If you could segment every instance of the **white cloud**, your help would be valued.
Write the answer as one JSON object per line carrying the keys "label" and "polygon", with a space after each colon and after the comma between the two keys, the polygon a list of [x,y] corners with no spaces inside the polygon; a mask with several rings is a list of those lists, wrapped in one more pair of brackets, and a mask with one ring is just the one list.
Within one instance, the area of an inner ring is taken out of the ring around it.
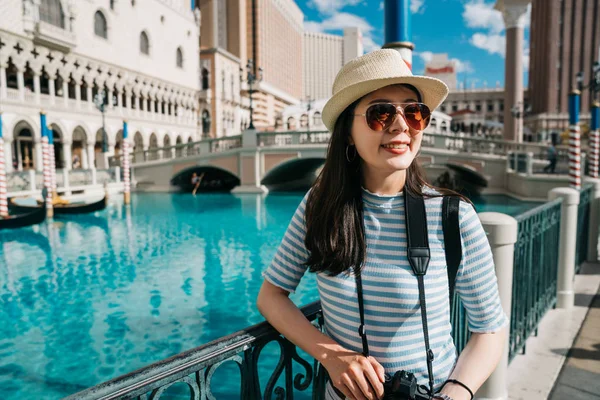
{"label": "white cloud", "polygon": [[501,13],[493,8],[494,6],[494,2],[486,3],[482,0],[470,0],[464,4],[464,10],[462,15],[468,28],[480,28],[488,30],[492,33],[496,34],[502,32],[504,29],[504,21]]}
{"label": "white cloud", "polygon": [[363,36],[363,42],[364,52],[367,53],[381,48],[381,44],[376,43],[371,36],[365,36],[367,35]]}
{"label": "white cloud", "polygon": [[491,54],[496,54],[501,55],[503,58],[505,54],[506,41],[506,37],[503,35],[491,33],[486,34],[482,33],[474,33],[469,41],[472,45],[478,48],[485,50]]}
{"label": "white cloud", "polygon": [[419,56],[425,63],[427,63],[431,61],[433,56],[433,52],[429,51],[425,51],[421,52],[415,52],[415,55]]}
{"label": "white cloud", "polygon": [[459,73],[471,73],[476,72],[469,61],[462,61],[457,58],[452,58],[451,61],[455,62],[456,72]]}
{"label": "white cloud", "polygon": [[410,9],[413,14],[421,13],[424,12],[424,4],[425,0],[412,0],[410,4]]}
{"label": "white cloud", "polygon": [[308,6],[315,7],[320,13],[327,14],[333,14],[335,13],[344,7],[348,6],[352,6],[358,4],[363,0],[311,0]]}

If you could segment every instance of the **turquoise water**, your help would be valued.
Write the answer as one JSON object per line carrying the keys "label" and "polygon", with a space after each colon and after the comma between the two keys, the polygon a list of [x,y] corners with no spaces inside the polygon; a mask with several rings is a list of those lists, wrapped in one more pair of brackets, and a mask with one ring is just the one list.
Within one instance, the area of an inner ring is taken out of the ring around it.
{"label": "turquoise water", "polygon": [[[0,231],[0,399],[57,399],[262,321],[254,303],[261,283],[261,271],[270,261],[303,194],[274,194],[264,197],[255,196],[167,194],[142,194],[133,196],[129,211],[115,198],[107,209],[94,215],[73,216],[35,227],[11,231]],[[518,214],[534,204],[520,202],[505,196],[488,196],[479,211],[497,211]],[[308,274],[292,298],[300,306],[316,299],[315,279]],[[235,388],[224,388],[224,398],[239,398]]]}

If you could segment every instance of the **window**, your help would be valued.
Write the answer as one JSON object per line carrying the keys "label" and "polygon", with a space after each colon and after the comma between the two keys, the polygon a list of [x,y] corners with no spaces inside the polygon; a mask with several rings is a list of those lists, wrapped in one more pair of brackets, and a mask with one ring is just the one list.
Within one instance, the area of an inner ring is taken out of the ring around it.
{"label": "window", "polygon": [[143,54],[149,55],[150,50],[149,49],[150,45],[149,44],[149,40],[147,34],[144,32],[143,31],[140,35],[140,52]]}
{"label": "window", "polygon": [[491,103],[487,105],[487,111],[489,112],[493,112],[494,110],[494,105]]}
{"label": "window", "polygon": [[504,110],[504,104],[502,100],[499,104],[499,108],[501,112],[502,111]]}
{"label": "window", "polygon": [[313,115],[313,124],[316,126],[318,126],[322,124],[321,113],[317,111]]}
{"label": "window", "polygon": [[177,50],[176,55],[176,64],[178,68],[183,68],[183,53],[181,49],[181,47],[180,46]]}
{"label": "window", "polygon": [[94,16],[94,31],[96,35],[105,39],[107,39],[107,22],[105,17],[102,12],[98,11],[97,10]]}
{"label": "window", "polygon": [[42,0],[42,1],[39,7],[39,12],[40,20],[63,29],[65,29],[65,17],[60,0]]}
{"label": "window", "polygon": [[207,69],[203,67],[202,72],[202,90],[206,90],[209,89],[209,73]]}
{"label": "window", "polygon": [[110,9],[114,11],[115,7],[115,0],[110,0]]}
{"label": "window", "polygon": [[459,109],[458,108],[457,104],[454,104],[452,107],[452,111],[455,112]]}
{"label": "window", "polygon": [[477,102],[475,106],[476,111],[482,111],[482,107],[481,103]]}

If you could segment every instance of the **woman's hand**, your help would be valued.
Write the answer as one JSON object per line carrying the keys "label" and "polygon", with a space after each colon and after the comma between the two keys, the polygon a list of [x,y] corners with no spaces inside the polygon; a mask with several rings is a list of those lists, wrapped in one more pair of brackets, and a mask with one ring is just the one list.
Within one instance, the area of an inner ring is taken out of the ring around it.
{"label": "woman's hand", "polygon": [[361,354],[345,350],[336,352],[328,357],[322,364],[327,370],[333,385],[347,397],[352,400],[374,400],[381,399],[384,393],[383,382],[385,381],[384,368],[372,357],[365,357]]}

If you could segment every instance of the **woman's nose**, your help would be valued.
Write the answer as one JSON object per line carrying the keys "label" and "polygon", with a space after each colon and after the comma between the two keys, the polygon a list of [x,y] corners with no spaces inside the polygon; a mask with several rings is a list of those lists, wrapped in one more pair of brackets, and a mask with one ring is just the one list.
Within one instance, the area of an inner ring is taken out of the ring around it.
{"label": "woman's nose", "polygon": [[409,127],[406,121],[400,108],[398,106],[397,111],[397,112],[387,133],[391,133],[396,134],[405,132],[408,133],[409,131]]}

